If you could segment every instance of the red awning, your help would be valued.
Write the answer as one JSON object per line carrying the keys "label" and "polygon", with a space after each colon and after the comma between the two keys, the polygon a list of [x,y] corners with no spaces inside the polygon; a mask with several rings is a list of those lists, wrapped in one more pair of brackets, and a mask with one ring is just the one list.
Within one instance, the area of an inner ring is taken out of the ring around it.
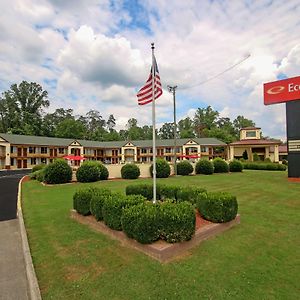
{"label": "red awning", "polygon": [[200,155],[178,155],[175,157],[189,158],[200,158]]}
{"label": "red awning", "polygon": [[81,156],[68,155],[63,157],[63,158],[67,160],[79,161],[87,159]]}

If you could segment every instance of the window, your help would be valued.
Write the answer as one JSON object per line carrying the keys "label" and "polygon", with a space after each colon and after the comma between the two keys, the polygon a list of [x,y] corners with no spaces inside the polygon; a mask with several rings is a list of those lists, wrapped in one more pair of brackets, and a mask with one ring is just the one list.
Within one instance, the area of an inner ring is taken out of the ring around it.
{"label": "window", "polygon": [[29,147],[28,152],[32,154],[36,153],[36,147]]}
{"label": "window", "polygon": [[36,158],[31,158],[31,165],[36,165]]}
{"label": "window", "polygon": [[165,147],[165,152],[168,153],[172,153],[172,148],[168,148],[170,147],[166,148]]}
{"label": "window", "polygon": [[41,162],[42,164],[46,164],[47,163],[47,159],[45,158],[41,158]]}
{"label": "window", "polygon": [[41,154],[47,154],[47,147],[41,147]]}
{"label": "window", "polygon": [[59,155],[60,154],[64,154],[64,148],[58,148]]}
{"label": "window", "polygon": [[14,147],[12,145],[10,148],[10,152],[13,153],[14,153]]}
{"label": "window", "polygon": [[10,161],[10,165],[13,166],[14,166],[14,158],[11,158]]}
{"label": "window", "polygon": [[247,131],[246,133],[246,137],[256,137],[256,131]]}
{"label": "window", "polygon": [[168,156],[164,159],[166,159],[166,161],[171,162],[171,156]]}
{"label": "window", "polygon": [[142,157],[142,162],[147,162],[147,157]]}
{"label": "window", "polygon": [[141,152],[142,154],[146,154],[147,152],[147,148],[141,148]]}
{"label": "window", "polygon": [[205,147],[201,146],[201,152],[206,152],[204,153],[208,152],[208,147]]}

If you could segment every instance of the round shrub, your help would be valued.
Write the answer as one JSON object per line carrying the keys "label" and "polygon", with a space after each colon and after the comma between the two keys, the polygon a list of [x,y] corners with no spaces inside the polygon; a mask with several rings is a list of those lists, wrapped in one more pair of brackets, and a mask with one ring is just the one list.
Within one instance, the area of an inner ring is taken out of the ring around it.
{"label": "round shrub", "polygon": [[102,163],[98,162],[98,167],[100,171],[100,180],[107,180],[109,176],[109,172],[108,170]]}
{"label": "round shrub", "polygon": [[160,216],[159,223],[160,233],[160,237],[170,243],[180,242],[183,241],[190,240],[195,232],[195,225],[196,219],[194,207],[188,202],[174,203],[167,201],[160,204]]}
{"label": "round shrub", "polygon": [[39,165],[35,165],[32,169],[32,173],[36,172],[37,171],[44,169],[46,166],[46,164],[37,164]]}
{"label": "round shrub", "polygon": [[82,163],[82,164],[78,169],[76,173],[77,181],[82,182],[94,182],[100,180],[100,170],[98,167],[99,163],[95,161],[86,161]]}
{"label": "round shrub", "polygon": [[177,200],[177,192],[179,188],[178,186],[161,185],[159,189],[160,198],[161,200],[168,199]]}
{"label": "round shrub", "polygon": [[137,205],[124,209],[121,219],[122,227],[127,236],[134,239],[143,244],[148,244],[153,242],[159,239],[160,235],[159,228],[159,205],[149,202]]}
{"label": "round shrub", "polygon": [[144,202],[145,201],[146,201],[145,197],[144,197],[140,195],[132,195],[126,196],[122,194],[118,193],[113,193],[110,198],[106,199],[106,201],[104,201],[102,209],[103,219],[106,225],[112,229],[117,230],[122,230],[121,218],[124,208],[130,207]]}
{"label": "round shrub", "polygon": [[220,158],[215,158],[213,161],[214,168],[214,172],[217,173],[228,173],[229,169],[229,167],[226,161]]}
{"label": "round shrub", "polygon": [[121,177],[124,179],[137,179],[140,175],[140,170],[138,166],[134,164],[125,164],[121,169]]}
{"label": "round shrub", "polygon": [[100,191],[100,189],[95,187],[91,187],[87,188],[76,191],[73,197],[73,208],[80,214],[85,215],[89,215],[91,211],[90,210],[91,198],[92,200],[93,195],[99,193]]}
{"label": "round shrub", "polygon": [[[160,158],[156,159],[156,177],[159,178],[166,178],[170,176],[170,172],[171,170],[169,165],[167,161],[163,159],[158,159]],[[151,165],[150,169],[150,173],[152,177],[153,175],[153,165]]]}
{"label": "round shrub", "polygon": [[197,163],[195,169],[196,174],[202,174],[209,175],[213,174],[214,170],[214,167],[212,162],[206,159],[200,159]]}
{"label": "round shrub", "polygon": [[38,171],[37,171],[34,173],[32,174],[36,174],[36,180],[40,182],[44,182],[45,178],[45,171],[46,170],[42,169]]}
{"label": "round shrub", "polygon": [[61,159],[57,159],[52,163],[48,165],[44,168],[44,180],[46,183],[53,184],[57,184],[70,182],[72,179],[72,170],[71,168],[66,161]]}
{"label": "round shrub", "polygon": [[103,220],[102,208],[104,203],[107,199],[111,197],[111,191],[107,189],[99,189],[97,192],[93,193],[91,198],[90,205],[90,211],[93,216],[95,216],[95,217],[97,221]]}
{"label": "round shrub", "polygon": [[229,163],[229,168],[230,172],[242,172],[243,168],[243,164],[238,160],[235,159]]}
{"label": "round shrub", "polygon": [[177,167],[177,174],[180,175],[187,176],[185,175],[190,175],[193,171],[193,167],[191,163],[187,160],[185,160],[180,162],[179,162],[176,167]]}
{"label": "round shrub", "polygon": [[212,222],[217,223],[223,223],[228,222],[232,220],[236,217],[238,209],[238,205],[236,197],[227,193],[217,192],[215,193],[202,193],[198,199],[197,203],[197,207],[200,214],[203,218]]}

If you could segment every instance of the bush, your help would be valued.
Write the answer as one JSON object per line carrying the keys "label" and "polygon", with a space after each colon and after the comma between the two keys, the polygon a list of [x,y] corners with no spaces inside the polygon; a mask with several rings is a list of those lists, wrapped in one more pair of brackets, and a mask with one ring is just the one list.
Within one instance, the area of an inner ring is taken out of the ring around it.
{"label": "bush", "polygon": [[44,168],[44,180],[46,183],[53,184],[57,184],[70,182],[72,178],[72,170],[71,168],[65,160],[61,159],[57,159],[52,163],[48,165]]}
{"label": "bush", "polygon": [[39,164],[37,165],[36,165],[33,167],[31,172],[34,173],[37,171],[44,169],[46,166],[46,164]]}
{"label": "bush", "polygon": [[231,195],[227,193],[218,192],[216,193],[202,193],[198,199],[197,203],[197,207],[200,214],[204,219],[211,221],[215,223],[221,223],[228,222],[232,220],[236,217],[238,209],[238,204],[235,196]]}
{"label": "bush", "polygon": [[248,160],[248,155],[247,150],[244,150],[243,155],[242,153],[242,157],[244,160]]}
{"label": "bush", "polygon": [[93,216],[95,216],[96,220],[98,221],[103,220],[102,208],[104,203],[107,199],[111,197],[111,191],[107,189],[100,189],[97,192],[92,194],[90,205],[90,211]]}
{"label": "bush", "polygon": [[159,204],[153,204],[150,202],[145,203],[127,208],[124,209],[121,219],[122,227],[127,236],[134,239],[143,244],[148,244],[153,242],[159,239],[160,235],[159,228]]}
{"label": "bush", "polygon": [[44,182],[45,178],[45,169],[40,169],[42,170],[37,171],[34,173],[32,174],[36,174],[36,180],[40,182]]}
{"label": "bush", "polygon": [[235,159],[229,163],[229,168],[230,172],[242,172],[243,168],[243,164],[238,160]]}
{"label": "bush", "polygon": [[122,217],[122,226],[124,231],[128,237],[136,239],[139,242],[144,244],[156,241],[159,237],[171,243],[189,240],[193,235],[195,231],[195,211],[192,205],[187,202],[177,204],[167,201],[159,204],[145,203],[124,209]]}
{"label": "bush", "polygon": [[[156,161],[156,177],[159,178],[165,178],[169,177],[170,173],[171,170],[169,165],[167,161],[166,160],[157,158]],[[153,178],[153,165],[151,165],[150,169],[150,173]]]}
{"label": "bush", "polygon": [[94,187],[91,187],[87,188],[79,190],[74,194],[73,199],[73,207],[79,214],[84,215],[88,215],[91,213],[90,208],[91,200],[93,196],[94,195],[100,193],[101,190],[98,188]]}
{"label": "bush", "polygon": [[264,162],[267,163],[272,163],[271,159],[267,157],[267,158],[264,159]]}
{"label": "bush", "polygon": [[196,174],[202,174],[209,175],[213,174],[214,170],[214,168],[213,163],[206,159],[200,159],[197,163],[195,169]]}
{"label": "bush", "polygon": [[288,161],[285,159],[283,159],[282,162],[282,164],[287,166],[288,165]]}
{"label": "bush", "polygon": [[110,198],[106,199],[103,204],[102,211],[104,221],[106,225],[112,229],[117,230],[122,230],[122,226],[121,221],[122,213],[124,209],[144,202],[145,201],[146,201],[145,197],[144,197],[140,195],[132,195],[126,196],[122,194],[118,193],[113,193]]}
{"label": "bush", "polygon": [[215,158],[213,161],[214,168],[214,172],[217,173],[228,173],[229,169],[229,167],[226,161],[220,158]]}
{"label": "bush", "polygon": [[160,233],[160,237],[170,243],[180,242],[183,241],[190,240],[195,232],[195,224],[196,220],[195,211],[191,204],[187,202],[183,202],[175,204],[167,201],[160,204],[160,214],[159,223]]}
{"label": "bush", "polygon": [[121,175],[123,179],[137,179],[140,175],[140,170],[138,166],[134,164],[125,164],[121,169]]}
{"label": "bush", "polygon": [[94,182],[100,180],[100,170],[98,167],[99,163],[95,161],[86,161],[82,163],[82,164],[78,169],[76,173],[77,181],[82,182]]}
{"label": "bush", "polygon": [[194,170],[192,164],[187,160],[185,160],[180,162],[176,165],[177,169],[177,174],[180,175],[186,176],[187,175],[191,174],[193,171]]}
{"label": "bush", "polygon": [[98,162],[98,167],[100,171],[100,180],[107,180],[109,176],[109,172],[108,170],[102,163]]}
{"label": "bush", "polygon": [[200,194],[206,192],[206,189],[197,187],[182,187],[177,190],[177,202],[181,202],[186,201],[190,202],[192,204],[196,204]]}
{"label": "bush", "polygon": [[179,188],[178,186],[175,186],[161,185],[159,190],[160,198],[161,200],[168,199],[177,200],[177,192]]}
{"label": "bush", "polygon": [[257,153],[253,153],[253,161],[261,161],[261,160]]}

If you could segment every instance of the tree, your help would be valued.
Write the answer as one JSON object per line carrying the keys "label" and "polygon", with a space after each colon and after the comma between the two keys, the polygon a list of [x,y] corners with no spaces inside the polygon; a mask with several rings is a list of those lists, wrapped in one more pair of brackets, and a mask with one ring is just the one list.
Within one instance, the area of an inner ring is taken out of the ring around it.
{"label": "tree", "polygon": [[191,138],[195,137],[193,126],[193,122],[190,117],[186,117],[186,118],[179,121],[178,124],[178,129],[180,138]]}
{"label": "tree", "polygon": [[[143,132],[142,128],[138,127],[137,124],[137,120],[134,118],[130,118],[132,119],[129,119],[126,126],[128,134],[127,137],[130,140],[139,140],[143,138]],[[120,133],[121,135],[121,132]]]}
{"label": "tree", "polygon": [[255,127],[255,123],[251,120],[244,117],[240,115],[235,119],[234,119],[233,123],[236,135],[239,136],[239,133],[240,129],[247,127]]}
{"label": "tree", "polygon": [[80,139],[84,138],[85,134],[85,128],[83,124],[78,120],[72,119],[67,118],[59,123],[55,131],[55,137],[66,138]]}
{"label": "tree", "polygon": [[203,129],[205,128],[210,129],[216,126],[216,121],[219,115],[219,111],[214,111],[211,106],[206,107],[208,108],[198,108],[196,112],[195,113],[193,121],[194,125],[194,129],[197,137],[203,137]]}
{"label": "tree", "polygon": [[173,139],[174,137],[174,124],[172,123],[164,123],[162,127],[159,130],[159,137],[162,139]]}
{"label": "tree", "polygon": [[106,123],[107,127],[110,133],[112,130],[113,130],[116,124],[116,120],[113,115],[114,114],[110,114],[108,119]]}
{"label": "tree", "polygon": [[11,85],[10,90],[4,92],[2,97],[0,100],[0,119],[2,131],[8,132],[8,131],[21,133],[22,134],[32,134],[37,135],[41,134],[41,129],[43,108],[49,107],[48,92],[43,90],[42,86],[33,82],[22,81],[19,85],[15,84]]}

